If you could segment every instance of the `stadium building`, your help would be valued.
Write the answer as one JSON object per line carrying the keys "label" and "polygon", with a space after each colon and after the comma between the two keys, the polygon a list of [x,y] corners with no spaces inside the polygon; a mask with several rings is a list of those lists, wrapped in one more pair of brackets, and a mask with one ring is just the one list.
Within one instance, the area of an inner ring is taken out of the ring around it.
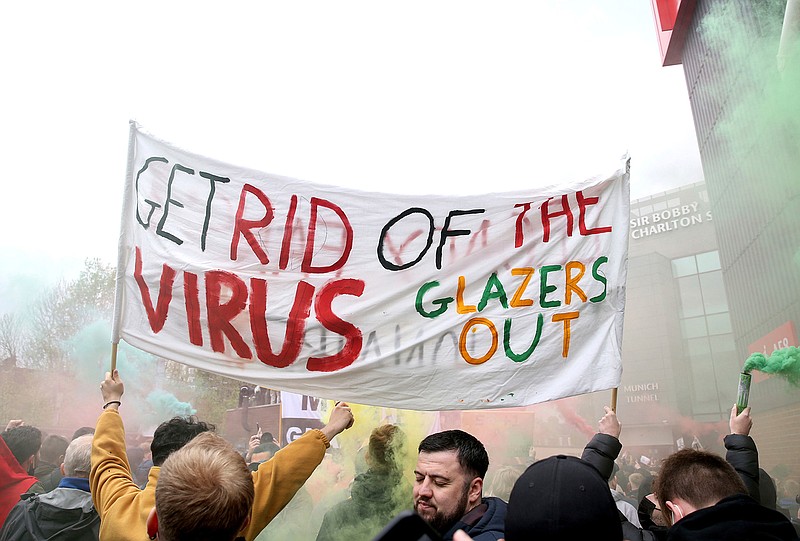
{"label": "stadium building", "polygon": [[[800,128],[800,2],[793,0],[651,0],[663,65],[683,65],[717,240],[720,270],[725,289],[734,345],[734,357],[742,361],[752,352],[769,353],[799,344],[796,328],[800,314]],[[755,424],[752,434],[758,443],[762,465],[768,469],[781,465],[800,476],[800,391],[784,378],[756,373],[750,398]],[[714,396],[719,380],[712,376],[730,368],[714,359],[713,370],[701,367],[699,375],[705,373],[709,396]],[[704,408],[713,409],[713,400],[695,400]],[[696,331],[694,322],[686,322],[686,330]],[[719,401],[730,400],[726,387]],[[632,332],[627,320],[626,337]]]}

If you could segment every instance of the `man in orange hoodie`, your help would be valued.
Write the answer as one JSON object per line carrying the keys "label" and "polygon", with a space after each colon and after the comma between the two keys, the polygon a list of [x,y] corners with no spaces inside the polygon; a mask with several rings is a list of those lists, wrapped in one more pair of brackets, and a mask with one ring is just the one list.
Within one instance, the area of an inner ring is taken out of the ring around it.
{"label": "man in orange hoodie", "polygon": [[[134,483],[126,454],[124,428],[119,412],[124,386],[117,371],[107,374],[100,387],[105,405],[97,423],[92,450],[92,470],[90,474],[90,484],[95,506],[101,517],[100,538],[121,541],[148,541],[146,526],[147,518],[155,505],[156,487],[160,473],[160,466],[151,467],[147,484],[143,490]],[[352,425],[353,416],[347,403],[339,403],[333,410],[327,424],[319,430],[311,430],[279,451],[269,460],[262,463],[252,475],[256,494],[246,528],[239,534],[248,541],[252,541],[287,504],[321,462],[331,439]]]}

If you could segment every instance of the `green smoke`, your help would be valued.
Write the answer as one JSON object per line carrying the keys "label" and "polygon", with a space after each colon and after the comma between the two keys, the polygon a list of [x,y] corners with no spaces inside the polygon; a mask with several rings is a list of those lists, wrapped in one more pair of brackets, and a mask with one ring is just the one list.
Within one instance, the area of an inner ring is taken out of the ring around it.
{"label": "green smoke", "polygon": [[765,373],[778,375],[784,377],[793,385],[800,386],[800,348],[793,346],[777,350],[767,357],[761,353],[754,353],[746,360],[743,371],[748,373],[753,370],[757,370]]}
{"label": "green smoke", "polygon": [[[111,322],[104,320],[98,320],[83,327],[72,337],[64,342],[70,366],[79,382],[87,382],[93,388],[102,378],[104,373],[110,369],[111,357]],[[156,357],[133,347],[122,341],[118,344],[117,367],[125,384],[126,392],[137,396],[142,395],[155,386],[156,374]]]}
{"label": "green smoke", "polygon": [[[800,132],[800,101],[797,97],[800,74],[796,64],[800,54],[800,42],[795,38],[785,45],[786,58],[778,58],[779,44],[783,30],[783,15],[787,0],[762,0],[758,2],[748,2],[749,18],[742,15],[740,2],[714,2],[699,29],[701,35],[720,57],[720,66],[725,76],[738,83],[739,89],[715,89],[719,94],[719,99],[728,101],[725,114],[719,120],[718,131],[729,139],[733,156],[743,150],[742,157],[750,154],[749,146],[759,143],[770,145],[787,140],[795,140]],[[783,155],[794,163],[791,151]],[[790,150],[797,150],[789,143]],[[758,83],[746,85],[746,81]]]}
{"label": "green smoke", "polygon": [[149,393],[146,399],[153,411],[154,419],[159,422],[177,416],[187,416],[194,415],[196,411],[189,402],[183,402],[179,400],[172,394],[162,389],[155,389]]}
{"label": "green smoke", "polygon": [[700,100],[713,108],[720,105],[719,115],[708,134],[703,134],[701,145],[716,145],[715,157],[710,157],[704,166],[707,176],[716,176],[719,192],[736,190],[738,200],[748,201],[747,206],[741,205],[740,212],[750,211],[756,216],[755,227],[766,227],[763,234],[782,239],[773,252],[779,265],[771,265],[768,279],[777,283],[790,283],[800,268],[800,244],[797,233],[799,224],[796,200],[800,190],[797,173],[800,162],[800,43],[796,33],[787,32],[783,25],[787,0],[761,0],[754,2],[743,0],[721,0],[709,3],[709,11],[704,17],[698,33],[711,49],[713,57],[704,68],[713,82],[696,91]]}

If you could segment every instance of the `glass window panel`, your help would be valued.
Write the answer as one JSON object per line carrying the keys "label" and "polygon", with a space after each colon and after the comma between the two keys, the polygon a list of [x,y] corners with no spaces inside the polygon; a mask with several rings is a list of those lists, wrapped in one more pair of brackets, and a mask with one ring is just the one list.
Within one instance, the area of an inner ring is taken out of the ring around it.
{"label": "glass window panel", "polygon": [[716,378],[717,399],[719,403],[718,408],[723,411],[729,405],[736,402],[738,374],[742,368],[742,362],[738,357],[735,352],[729,352],[724,355],[714,355],[714,363]]}
{"label": "glass window panel", "polygon": [[735,344],[732,335],[720,335],[718,336],[713,336],[709,337],[712,352],[716,355],[731,353],[735,351]]}
{"label": "glass window panel", "polygon": [[694,256],[687,256],[689,257],[680,258],[672,260],[673,276],[677,278],[694,274],[697,274],[697,268],[695,258]]}
{"label": "glass window panel", "polygon": [[721,270],[699,275],[705,313],[710,314],[719,313],[728,311],[727,299],[723,282]]}
{"label": "glass window panel", "polygon": [[701,317],[688,318],[681,321],[683,336],[688,339],[702,337],[707,335],[706,318],[701,316]]}
{"label": "glass window panel", "polygon": [[666,202],[662,201],[658,202],[653,205],[653,210],[657,212],[658,211],[662,211],[667,209],[667,207]]}
{"label": "glass window panel", "polygon": [[679,289],[681,301],[681,317],[684,318],[700,316],[704,314],[703,298],[701,292],[698,275],[688,276],[678,279]]}
{"label": "glass window panel", "polygon": [[652,205],[644,205],[640,207],[640,214],[643,216],[649,214],[651,214],[653,211]]}
{"label": "glass window panel", "polygon": [[692,359],[692,364],[694,364],[696,360],[700,360],[704,359],[707,360],[710,366],[711,359],[710,354],[711,352],[708,338],[704,337],[700,338],[696,338],[687,340],[687,344],[689,352],[689,355]]}
{"label": "glass window panel", "polygon": [[691,363],[691,373],[693,378],[694,404],[695,409],[699,407],[705,412],[709,411],[700,405],[710,402],[710,398],[715,394],[709,391],[709,385],[715,380],[713,366],[710,356],[701,359],[695,360]]}
{"label": "glass window panel", "polygon": [[708,335],[715,335],[731,333],[732,331],[731,321],[728,312],[714,315],[709,315],[707,319]]}
{"label": "glass window panel", "polygon": [[713,251],[696,255],[697,265],[698,272],[702,273],[721,269],[718,251]]}
{"label": "glass window panel", "polygon": [[669,208],[673,208],[679,206],[680,206],[680,199],[678,198],[671,198],[673,199],[669,199],[667,203]]}

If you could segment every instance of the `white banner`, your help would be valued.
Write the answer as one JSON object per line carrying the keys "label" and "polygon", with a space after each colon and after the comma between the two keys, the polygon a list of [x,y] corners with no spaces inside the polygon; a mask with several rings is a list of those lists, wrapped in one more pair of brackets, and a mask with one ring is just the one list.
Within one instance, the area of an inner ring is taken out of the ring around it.
{"label": "white banner", "polygon": [[322,416],[322,403],[321,399],[291,392],[281,391],[281,417],[285,419],[311,419],[320,420]]}
{"label": "white banner", "polygon": [[618,386],[619,382],[629,223],[629,185],[624,158],[608,174],[573,183],[514,193],[491,193],[479,196],[406,196],[315,184],[233,166],[181,150],[143,133],[132,122],[129,167],[121,233],[115,337],[153,354],[273,389],[364,404],[422,410],[440,410],[519,406]]}
{"label": "white banner", "polygon": [[[317,398],[285,391],[281,391],[281,444],[285,445],[300,437],[309,430],[322,428],[324,424],[322,420],[322,400]],[[335,441],[330,443],[335,446]]]}

